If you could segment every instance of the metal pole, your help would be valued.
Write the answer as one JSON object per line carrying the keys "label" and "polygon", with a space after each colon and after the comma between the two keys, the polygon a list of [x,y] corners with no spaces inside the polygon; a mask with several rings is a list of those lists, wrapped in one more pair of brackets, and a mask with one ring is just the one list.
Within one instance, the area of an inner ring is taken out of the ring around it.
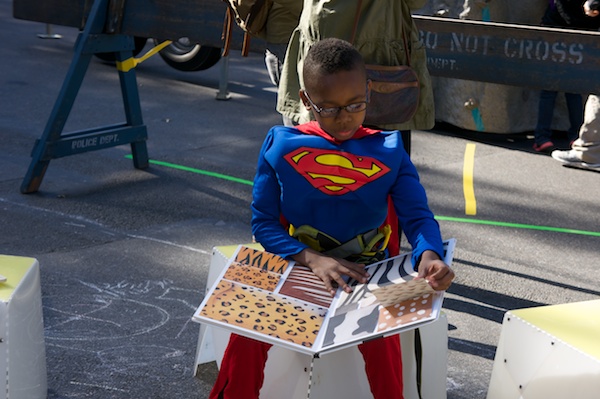
{"label": "metal pole", "polygon": [[216,97],[217,100],[228,100],[231,98],[227,88],[228,86],[228,77],[229,55],[221,57],[220,79],[219,84],[219,90]]}
{"label": "metal pole", "polygon": [[52,28],[51,24],[46,24],[46,33],[44,34],[38,34],[37,36],[38,38],[47,39],[58,39],[62,38],[62,35],[58,34],[53,34],[52,32]]}

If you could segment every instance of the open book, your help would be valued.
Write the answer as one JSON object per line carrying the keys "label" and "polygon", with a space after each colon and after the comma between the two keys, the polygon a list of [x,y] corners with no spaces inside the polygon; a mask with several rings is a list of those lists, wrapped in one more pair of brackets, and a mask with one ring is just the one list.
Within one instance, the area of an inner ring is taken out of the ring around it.
{"label": "open book", "polygon": [[[417,279],[411,263],[411,252],[367,266],[370,277],[368,282],[363,284],[353,280],[348,281],[354,292],[347,293],[339,289],[334,297],[329,294],[321,280],[306,267],[267,252],[240,245],[192,317],[194,321],[221,327],[241,335],[308,354],[316,355],[358,344],[371,339],[394,334],[416,328],[439,318],[444,292],[434,291],[423,279]],[[444,241],[444,261],[450,266],[453,257],[455,239]]]}

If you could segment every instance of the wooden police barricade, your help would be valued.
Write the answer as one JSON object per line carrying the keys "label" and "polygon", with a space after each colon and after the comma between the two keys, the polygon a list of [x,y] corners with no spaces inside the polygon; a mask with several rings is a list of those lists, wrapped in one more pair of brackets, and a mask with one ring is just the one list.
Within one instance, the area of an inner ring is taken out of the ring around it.
{"label": "wooden police barricade", "polygon": [[[190,42],[220,48],[222,27],[226,6],[224,2],[217,0],[186,1],[182,0],[52,0],[41,2],[33,0],[14,0],[13,13],[16,18],[74,27],[82,30],[75,45],[73,59],[54,107],[41,137],[36,142],[32,151],[32,161],[21,186],[21,193],[37,192],[51,160],[62,157],[127,144],[131,145],[134,167],[141,169],[148,168],[147,129],[143,121],[135,73],[135,68],[138,60],[133,57],[134,37],[151,37],[163,40],[176,40],[182,37],[188,37]],[[99,53],[114,53],[121,86],[121,91],[125,114],[125,122],[113,125],[96,127],[63,134],[66,122],[93,56]]]}
{"label": "wooden police barricade", "polygon": [[38,399],[47,397],[47,382],[45,348],[39,267],[38,260],[31,258],[0,255],[0,273],[5,281],[0,283],[0,399]]}
{"label": "wooden police barricade", "polygon": [[[357,398],[366,399],[373,398],[364,369],[364,361],[356,346],[339,350],[316,357],[276,346],[269,350],[268,360],[265,369],[265,381],[260,393],[260,398],[282,398],[297,399],[316,398],[339,399]],[[448,349],[447,331],[448,325],[446,316],[442,313],[437,321],[425,325],[419,329],[422,353],[417,356],[415,349],[415,334],[413,330],[400,334],[402,350],[404,393],[405,399],[416,399],[420,398],[439,399],[446,399],[447,359]],[[201,323],[194,369],[196,373],[200,365],[213,361],[220,367],[222,357],[229,340],[230,331]],[[207,282],[207,291],[214,283],[238,246],[233,245],[214,247]],[[419,397],[417,382],[418,378],[423,381]],[[259,244],[245,244],[245,246],[262,249]]]}
{"label": "wooden police barricade", "polygon": [[597,399],[600,393],[600,304],[600,300],[547,306],[510,311],[505,314],[498,347],[496,353],[487,399],[547,399],[556,398]]}

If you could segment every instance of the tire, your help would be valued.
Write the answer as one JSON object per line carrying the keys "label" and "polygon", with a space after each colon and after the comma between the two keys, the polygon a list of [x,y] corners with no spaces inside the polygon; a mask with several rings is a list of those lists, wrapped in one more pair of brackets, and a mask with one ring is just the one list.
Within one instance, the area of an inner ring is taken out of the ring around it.
{"label": "tire", "polygon": [[[134,46],[133,55],[134,57],[140,54],[144,48],[147,42],[148,38],[134,36]],[[96,53],[95,56],[103,61],[110,63],[114,63],[116,61],[115,52],[110,52],[108,53]]]}
{"label": "tire", "polygon": [[[221,49],[216,47],[207,46],[203,46],[199,44],[192,43],[186,38],[180,38],[169,45],[159,52],[162,59],[170,66],[178,70],[187,72],[205,70],[215,65],[221,59]],[[153,39],[155,45],[161,44],[161,40]]]}

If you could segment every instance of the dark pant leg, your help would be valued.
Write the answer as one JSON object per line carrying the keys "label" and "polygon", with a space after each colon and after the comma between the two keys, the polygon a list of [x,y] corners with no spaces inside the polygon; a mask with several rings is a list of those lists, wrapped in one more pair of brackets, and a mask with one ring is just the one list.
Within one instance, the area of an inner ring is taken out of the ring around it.
{"label": "dark pant leg", "polygon": [[580,129],[583,123],[584,114],[583,105],[583,99],[581,94],[575,93],[565,93],[565,97],[569,116],[570,127],[568,131],[568,137],[571,142],[578,138]]}
{"label": "dark pant leg", "polygon": [[538,114],[537,123],[534,134],[535,134],[535,143],[539,145],[552,140],[552,130],[551,128],[555,104],[556,98],[558,93],[554,91],[542,90],[540,93],[538,108]]}

